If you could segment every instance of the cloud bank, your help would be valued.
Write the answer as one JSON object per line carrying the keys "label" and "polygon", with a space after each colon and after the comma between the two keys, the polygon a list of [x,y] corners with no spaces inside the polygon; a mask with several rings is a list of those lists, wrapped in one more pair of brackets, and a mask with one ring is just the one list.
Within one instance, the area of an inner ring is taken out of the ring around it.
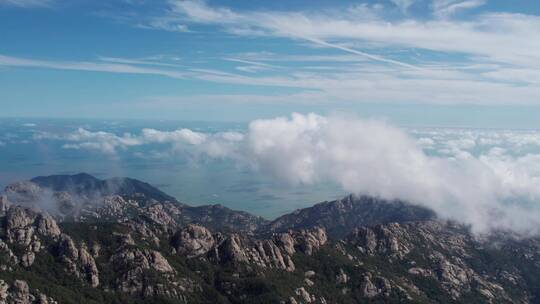
{"label": "cloud bank", "polygon": [[537,233],[540,222],[540,169],[538,165],[539,155],[527,155],[515,158],[506,154],[500,149],[491,149],[488,154],[476,158],[461,149],[471,149],[476,143],[470,140],[447,142],[454,149],[451,157],[428,156],[413,137],[401,130],[380,121],[366,120],[337,116],[327,117],[294,114],[291,118],[280,118],[251,122],[247,138],[247,149],[249,157],[260,170],[295,183],[309,183],[336,182],[347,192],[371,195],[388,199],[401,199],[433,209],[442,217],[470,224],[475,232],[498,230],[507,230],[523,233]]}
{"label": "cloud bank", "polygon": [[248,165],[262,174],[267,174],[292,184],[336,183],[346,192],[369,195],[387,199],[399,199],[431,208],[442,218],[455,220],[471,225],[473,231],[482,233],[497,230],[511,231],[522,234],[536,234],[540,232],[540,155],[529,152],[540,147],[540,136],[537,132],[487,131],[476,131],[455,129],[411,130],[407,132],[379,120],[365,120],[342,115],[328,116],[294,114],[290,117],[282,117],[252,121],[245,133],[233,132],[203,133],[185,129],[173,131],[161,131],[153,129],[143,129],[139,135],[128,134],[118,135],[105,132],[93,132],[81,129],[66,135],[37,134],[35,138],[52,138],[66,141],[65,148],[92,149],[111,154],[137,146],[152,144],[166,145],[167,155],[178,153],[190,153],[213,158],[231,159]]}

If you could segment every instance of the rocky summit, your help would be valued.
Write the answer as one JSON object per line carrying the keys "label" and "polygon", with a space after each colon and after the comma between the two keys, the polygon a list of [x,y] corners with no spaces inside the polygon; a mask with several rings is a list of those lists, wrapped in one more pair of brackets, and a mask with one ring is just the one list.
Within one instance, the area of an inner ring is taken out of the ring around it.
{"label": "rocky summit", "polygon": [[272,221],[218,205],[192,207],[184,204],[146,183],[128,178],[101,180],[87,174],[41,177],[8,185],[0,197],[0,303],[348,303],[540,303],[540,239],[533,237],[519,237],[502,232],[486,235],[474,235],[463,225],[438,219],[432,211],[400,201],[386,201],[369,197],[348,196],[340,200],[325,202],[283,216]]}

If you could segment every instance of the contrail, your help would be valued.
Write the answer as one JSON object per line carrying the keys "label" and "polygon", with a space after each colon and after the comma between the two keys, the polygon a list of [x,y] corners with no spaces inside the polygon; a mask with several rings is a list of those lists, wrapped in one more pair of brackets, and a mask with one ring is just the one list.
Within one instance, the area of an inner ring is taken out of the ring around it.
{"label": "contrail", "polygon": [[406,63],[399,61],[385,58],[381,56],[374,55],[360,51],[347,47],[335,44],[330,43],[316,38],[302,37],[301,38],[317,44],[345,51],[350,53],[359,55],[368,58],[372,60],[377,61],[388,63],[418,70],[422,69],[416,66]]}

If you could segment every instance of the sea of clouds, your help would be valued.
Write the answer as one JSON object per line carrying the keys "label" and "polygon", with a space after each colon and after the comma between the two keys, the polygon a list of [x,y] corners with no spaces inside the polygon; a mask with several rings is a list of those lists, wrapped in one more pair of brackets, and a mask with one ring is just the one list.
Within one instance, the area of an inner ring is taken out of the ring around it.
{"label": "sea of clouds", "polygon": [[540,133],[536,131],[433,128],[402,129],[380,120],[365,119],[344,115],[295,114],[290,117],[282,117],[252,121],[245,132],[221,132],[207,133],[184,129],[169,131],[143,128],[139,134],[92,131],[81,128],[73,132],[61,134],[37,132],[33,139],[62,141],[65,149],[90,149],[114,157],[132,147],[150,145],[159,146],[146,154],[137,151],[139,157],[166,157],[181,154],[207,158],[233,160],[248,166],[261,174],[267,174],[291,184],[337,183],[344,190],[351,193],[371,195],[387,199],[400,199],[431,208],[442,218],[455,220],[470,225],[473,231],[480,233],[501,230],[527,235],[540,233]]}

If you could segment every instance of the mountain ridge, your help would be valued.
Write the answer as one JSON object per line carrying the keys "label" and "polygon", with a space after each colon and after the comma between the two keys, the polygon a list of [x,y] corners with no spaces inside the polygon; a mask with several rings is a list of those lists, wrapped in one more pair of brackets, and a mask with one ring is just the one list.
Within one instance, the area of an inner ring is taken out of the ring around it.
{"label": "mountain ridge", "polygon": [[59,191],[72,192],[78,195],[94,195],[97,193],[101,195],[109,195],[113,194],[124,195],[131,195],[137,193],[142,193],[149,199],[176,201],[176,199],[153,186],[147,183],[135,179],[124,177],[115,177],[103,180],[97,178],[87,173],[80,173],[72,175],[54,175],[33,177],[30,181],[42,187],[50,189],[54,191]]}
{"label": "mountain ridge", "polygon": [[185,211],[195,217],[202,218],[196,215],[211,213],[215,218],[225,215],[258,218],[256,227],[252,229],[256,234],[267,235],[278,232],[285,232],[289,230],[310,229],[320,226],[324,226],[329,236],[333,238],[341,238],[352,232],[356,227],[376,224],[435,219],[435,213],[428,209],[410,204],[397,200],[391,201],[365,196],[349,195],[337,200],[321,202],[309,207],[299,209],[271,220],[256,216],[244,211],[233,210],[219,204],[211,205],[191,206],[180,203],[177,199],[146,183],[135,179],[114,177],[106,180],[100,180],[87,173],[81,173],[73,175],[59,175],[41,176],[33,178],[29,181],[54,191],[65,191],[79,195],[86,195],[98,193],[102,196],[110,195],[131,196],[135,194],[141,194],[147,199],[159,201],[169,201],[184,205]]}
{"label": "mountain ridge", "polygon": [[292,229],[300,229],[313,228],[319,226],[325,227],[329,236],[336,238],[341,238],[352,232],[356,227],[395,222],[420,221],[435,219],[436,217],[435,213],[429,209],[409,204],[399,200],[391,201],[365,196],[348,195],[342,199],[322,202],[309,207],[296,210],[291,213],[283,215],[273,220],[269,224],[267,229],[272,232],[281,232]]}
{"label": "mountain ridge", "polygon": [[[80,202],[82,207],[70,216],[51,216],[28,202],[44,195],[65,206],[78,197],[63,191],[45,190],[35,183],[27,181],[8,186],[0,199],[0,300],[11,303],[289,303],[539,303],[540,296],[540,238],[515,239],[503,234],[482,238],[472,234],[466,226],[438,219],[426,209],[398,201],[386,201],[373,198],[351,196],[301,209],[272,221],[217,205],[192,207],[175,201],[159,201],[137,192],[121,195],[122,191],[98,197],[84,192],[93,187],[81,187],[79,193],[88,202]],[[57,190],[77,188],[75,181],[92,181],[87,175],[67,179],[71,185],[55,185]],[[36,203],[51,203],[48,199]],[[53,177],[58,183],[63,178]],[[142,188],[152,193],[154,189]],[[46,181],[37,179],[44,186]]]}

